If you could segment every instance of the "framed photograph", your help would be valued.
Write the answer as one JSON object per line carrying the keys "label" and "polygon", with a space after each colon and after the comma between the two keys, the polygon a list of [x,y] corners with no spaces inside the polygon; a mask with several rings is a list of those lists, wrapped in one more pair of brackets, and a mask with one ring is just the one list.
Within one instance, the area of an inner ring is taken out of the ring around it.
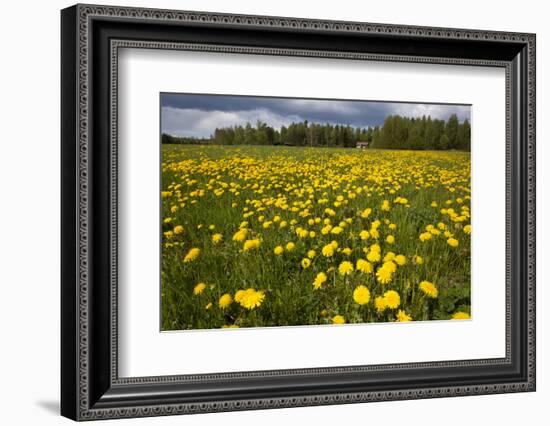
{"label": "framed photograph", "polygon": [[61,413],[69,419],[85,420],[531,391],[535,391],[535,34],[84,5],[77,5],[61,11],[62,96],[62,342]]}

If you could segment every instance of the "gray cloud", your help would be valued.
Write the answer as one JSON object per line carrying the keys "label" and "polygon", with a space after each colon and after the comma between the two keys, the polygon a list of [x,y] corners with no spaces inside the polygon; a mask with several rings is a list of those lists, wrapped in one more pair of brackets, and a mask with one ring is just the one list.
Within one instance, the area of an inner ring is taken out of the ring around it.
{"label": "gray cloud", "polygon": [[295,115],[288,115],[284,116],[264,108],[260,109],[239,111],[226,111],[216,110],[208,111],[196,109],[181,109],[168,106],[162,108],[161,112],[162,122],[162,132],[177,136],[206,137],[210,136],[216,128],[243,125],[247,123],[255,124],[258,120],[267,123],[272,127],[279,129],[282,126],[287,126],[294,122],[300,122],[304,120],[303,118]]}
{"label": "gray cloud", "polygon": [[350,125],[356,127],[365,127],[381,125],[387,115],[396,114],[411,117],[420,117],[424,115],[439,119],[446,119],[452,114],[457,114],[459,120],[470,119],[470,105],[464,105],[367,101],[308,99],[239,96],[225,95],[179,94],[161,94],[161,126],[163,132],[181,136],[209,137],[217,127],[243,125],[249,122],[253,124],[260,120],[277,129],[284,125],[307,120],[311,122]]}

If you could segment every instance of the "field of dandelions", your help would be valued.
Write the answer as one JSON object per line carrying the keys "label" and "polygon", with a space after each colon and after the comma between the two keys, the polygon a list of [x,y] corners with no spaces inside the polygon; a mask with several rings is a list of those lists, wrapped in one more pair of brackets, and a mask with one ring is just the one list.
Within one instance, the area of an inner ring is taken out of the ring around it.
{"label": "field of dandelions", "polygon": [[408,151],[252,146],[192,146],[164,145],[162,153],[161,318],[163,330],[313,325],[378,322],[468,319],[470,314],[470,153],[460,152]]}

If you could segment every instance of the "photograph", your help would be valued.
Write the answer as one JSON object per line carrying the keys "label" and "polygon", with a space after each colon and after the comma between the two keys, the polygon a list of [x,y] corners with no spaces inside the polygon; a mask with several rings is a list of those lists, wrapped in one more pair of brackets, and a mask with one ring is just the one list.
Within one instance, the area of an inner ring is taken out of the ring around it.
{"label": "photograph", "polygon": [[467,320],[471,318],[471,142],[471,105],[384,101],[269,97],[216,94],[160,93],[161,186],[160,191],[161,331],[263,327],[311,326],[443,320]]}

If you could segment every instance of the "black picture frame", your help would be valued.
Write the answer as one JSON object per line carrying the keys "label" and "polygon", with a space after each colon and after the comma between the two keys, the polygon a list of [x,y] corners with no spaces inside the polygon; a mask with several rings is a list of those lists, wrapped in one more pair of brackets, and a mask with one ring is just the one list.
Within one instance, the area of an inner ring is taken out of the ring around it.
{"label": "black picture frame", "polygon": [[[61,414],[75,420],[84,420],[285,407],[529,391],[535,391],[535,35],[532,34],[256,16],[87,5],[79,4],[61,11],[61,91],[62,109],[61,126],[62,256],[61,305]],[[506,213],[506,269],[507,337],[505,358],[370,366],[357,366],[185,376],[119,378],[117,371],[117,173],[116,126],[117,52],[120,47],[211,50],[246,54],[289,55],[365,60],[377,60],[504,67],[506,71]]]}

